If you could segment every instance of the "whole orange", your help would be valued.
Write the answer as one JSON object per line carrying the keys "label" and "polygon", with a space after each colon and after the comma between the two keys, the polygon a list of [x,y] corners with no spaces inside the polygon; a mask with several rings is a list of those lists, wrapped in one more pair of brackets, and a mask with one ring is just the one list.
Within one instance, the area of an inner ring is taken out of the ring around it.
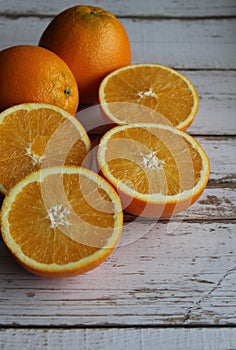
{"label": "whole orange", "polygon": [[27,45],[20,45],[7,48],[0,52],[0,110],[3,110],[13,105],[30,102],[35,102],[48,103],[62,108],[72,114],[76,113],[78,106],[79,99],[77,83],[73,74],[65,62],[54,53],[46,49],[37,46]]}
{"label": "whole orange", "polygon": [[113,14],[98,7],[86,6],[81,5],[67,9],[56,16],[44,31],[40,40],[39,45],[53,51],[67,63],[76,78],[80,94],[80,103],[85,104],[97,103],[98,99],[98,91],[100,83],[105,76],[116,69],[131,64],[131,49],[129,39],[125,30],[122,24]]}

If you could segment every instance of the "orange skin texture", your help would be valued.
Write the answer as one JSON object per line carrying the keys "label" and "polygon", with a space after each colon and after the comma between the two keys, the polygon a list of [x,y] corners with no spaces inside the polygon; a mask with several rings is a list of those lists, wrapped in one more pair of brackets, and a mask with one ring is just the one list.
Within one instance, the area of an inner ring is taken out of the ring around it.
{"label": "orange skin texture", "polygon": [[79,96],[76,81],[71,71],[64,61],[54,53],[38,46],[26,45],[20,45],[8,48],[0,52],[0,65],[1,69],[0,80],[0,89],[1,93],[0,104],[0,111],[12,106],[23,103],[34,102],[48,103],[62,108],[71,114],[75,114],[77,110],[79,101]]}
{"label": "orange skin texture", "polygon": [[40,40],[39,45],[53,51],[67,63],[76,78],[80,94],[80,102],[83,104],[93,104],[98,102],[98,92],[99,86],[103,78],[109,73],[119,68],[131,64],[131,49],[129,40],[126,32],[120,21],[112,14],[100,8],[89,6],[75,6],[64,11],[55,17],[45,30]]}

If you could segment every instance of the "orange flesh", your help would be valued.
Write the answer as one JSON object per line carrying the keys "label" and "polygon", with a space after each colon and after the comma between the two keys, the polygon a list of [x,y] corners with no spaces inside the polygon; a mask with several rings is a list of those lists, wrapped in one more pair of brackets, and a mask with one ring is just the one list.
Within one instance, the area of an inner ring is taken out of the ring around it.
{"label": "orange flesh", "polygon": [[202,167],[202,160],[196,149],[185,139],[180,135],[174,133],[164,129],[148,129],[135,127],[114,133],[106,144],[106,152],[105,157],[110,172],[115,178],[138,192],[143,194],[158,193],[171,196],[192,188],[196,185],[200,178]]}
{"label": "orange flesh", "polygon": [[[6,116],[0,125],[0,182],[7,191],[11,188],[21,179],[30,173],[43,167],[57,165],[63,165],[62,163],[69,165],[80,165],[85,157],[87,153],[86,147],[77,128],[68,120],[59,113],[53,110],[41,109],[29,110],[18,110]],[[71,146],[71,138],[77,140]]]}
{"label": "orange flesh", "polygon": [[[37,262],[49,264],[54,263],[61,265],[71,262],[77,261],[94,253],[106,244],[108,238],[112,235],[114,228],[114,205],[105,190],[98,187],[96,183],[85,176],[80,174],[64,174],[62,179],[61,175],[55,174],[47,176],[41,184],[36,182],[31,183],[25,186],[23,191],[19,193],[11,207],[8,219],[10,227],[11,236],[20,247],[24,254]],[[54,224],[49,214],[51,209],[61,205],[59,212],[64,212],[64,223],[60,223]],[[62,191],[57,190],[61,180],[63,185]]]}
{"label": "orange flesh", "polygon": [[[176,126],[185,120],[191,113],[194,102],[194,97],[186,82],[177,75],[170,71],[155,67],[140,66],[129,70],[120,71],[118,75],[112,75],[107,82],[104,89],[105,99],[105,103],[120,102],[133,103],[153,109],[157,114],[150,111],[138,110],[137,106],[126,106],[125,113],[120,105],[110,104],[109,109],[113,114],[117,116],[119,120],[127,122],[156,122],[161,120],[159,114],[165,117],[170,122],[172,126]],[[129,112],[127,114],[127,107]]]}

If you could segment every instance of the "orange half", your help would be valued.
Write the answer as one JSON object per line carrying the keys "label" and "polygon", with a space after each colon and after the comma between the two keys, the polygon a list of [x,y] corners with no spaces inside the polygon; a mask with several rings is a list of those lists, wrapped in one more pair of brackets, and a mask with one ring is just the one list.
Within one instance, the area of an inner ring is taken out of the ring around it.
{"label": "orange half", "polygon": [[80,122],[72,115],[60,108],[49,104],[33,103],[28,103],[11,107],[0,114],[0,192],[5,194],[18,182],[27,175],[32,172],[46,167],[64,165],[81,165],[84,161],[91,147],[90,141],[84,128]]}
{"label": "orange half", "polygon": [[98,148],[98,162],[101,174],[116,188],[121,198],[124,209],[129,213],[140,216],[157,218],[162,217],[168,217],[178,212],[186,209],[197,200],[205,188],[208,181],[210,168],[208,158],[205,152],[197,141],[188,134],[170,126],[151,124],[137,124],[135,125],[126,125],[118,126],[108,131],[102,138]]}
{"label": "orange half", "polygon": [[61,277],[80,274],[90,270],[101,264],[114,250],[121,236],[123,216],[120,200],[115,190],[101,177],[95,173],[85,168],[64,166],[48,168],[30,174],[9,191],[3,202],[1,213],[1,229],[3,240],[17,261],[26,269],[34,274],[51,277]]}
{"label": "orange half", "polygon": [[138,64],[121,68],[111,73],[105,77],[100,86],[99,93],[99,100],[103,111],[110,123],[118,125],[120,124],[141,123],[159,123],[173,126],[181,130],[185,130],[192,122],[198,110],[198,95],[196,89],[187,77],[175,70],[166,66],[154,64]]}

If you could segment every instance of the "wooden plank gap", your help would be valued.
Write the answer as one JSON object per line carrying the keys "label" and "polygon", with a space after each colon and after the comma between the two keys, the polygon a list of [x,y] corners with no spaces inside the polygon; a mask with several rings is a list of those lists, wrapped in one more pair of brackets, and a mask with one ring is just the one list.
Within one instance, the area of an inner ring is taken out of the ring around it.
{"label": "wooden plank gap", "polygon": [[210,179],[207,185],[207,188],[229,188],[233,189],[236,188],[236,184],[229,181],[228,180],[224,181],[212,180]]}
{"label": "wooden plank gap", "polygon": [[[198,16],[175,16],[177,15],[170,16],[157,14],[153,14],[143,15],[138,14],[130,15],[132,14],[124,15],[114,13],[115,16],[120,19],[128,19],[141,20],[139,21],[146,20],[160,20],[167,21],[165,20],[172,21],[170,20],[188,21],[221,20],[231,20],[236,19],[236,17],[234,14],[230,15],[226,15]],[[37,14],[33,12],[21,13],[17,13],[8,11],[6,12],[0,11],[0,16],[3,17],[10,19],[16,19],[28,17],[43,19],[49,18],[53,18],[57,15],[42,13],[37,13]]]}
{"label": "wooden plank gap", "polygon": [[124,223],[129,223],[133,221],[137,221],[140,223],[144,223],[142,224],[148,223],[152,224],[156,222],[159,223],[163,224],[167,224],[170,222],[174,222],[179,223],[177,222],[191,223],[210,224],[219,222],[223,224],[227,224],[228,223],[232,224],[236,223],[236,216],[233,216],[226,219],[222,219],[222,217],[217,217],[206,219],[207,218],[200,219],[202,218],[195,218],[191,219],[191,218],[176,217],[172,216],[169,220],[165,218],[156,219],[148,218],[140,218],[134,217],[129,214],[124,213]]}
{"label": "wooden plank gap", "polygon": [[236,68],[220,68],[202,67],[190,67],[184,68],[186,67],[180,68],[176,68],[172,67],[180,71],[198,72],[230,72],[235,72],[236,70]]}
{"label": "wooden plank gap", "polygon": [[[182,324],[184,325],[178,324],[156,324],[158,325],[152,324],[123,324],[116,323],[112,324],[104,324],[93,326],[95,325],[63,325],[65,326],[59,325],[46,326],[44,325],[31,325],[30,328],[32,330],[58,330],[91,329],[95,330],[104,329],[133,329],[137,328],[150,329],[169,329],[167,328],[176,329],[222,329],[220,328],[227,329],[236,329],[236,325],[234,323],[230,324],[215,325],[209,324]],[[0,332],[4,330],[20,330],[29,329],[29,325],[17,325],[11,324],[13,325],[0,325]]]}

